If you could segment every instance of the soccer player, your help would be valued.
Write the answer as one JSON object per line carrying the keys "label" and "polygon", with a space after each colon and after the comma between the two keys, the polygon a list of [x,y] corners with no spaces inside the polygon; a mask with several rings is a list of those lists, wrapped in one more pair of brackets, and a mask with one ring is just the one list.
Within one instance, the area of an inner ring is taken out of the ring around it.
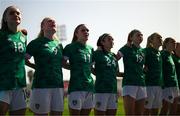
{"label": "soccer player", "polygon": [[1,25],[0,34],[0,115],[4,115],[9,111],[10,116],[11,115],[25,115],[26,108],[26,104],[25,99],[23,88],[26,87],[25,66],[25,60],[24,58],[26,50],[26,41],[27,37],[26,36],[27,32],[19,30],[19,26],[21,22],[21,13],[19,9],[15,6],[10,6],[5,9],[5,10],[3,14]]}
{"label": "soccer player", "polygon": [[89,115],[91,110],[93,107],[93,89],[94,91],[93,79],[91,75],[91,71],[92,59],[93,49],[91,46],[87,45],[87,43],[89,35],[89,30],[85,24],[79,24],[75,29],[73,37],[72,43],[68,44],[64,49],[63,53],[64,59],[64,64],[68,65],[70,68],[70,81],[68,89],[68,103],[69,107],[70,115]]}
{"label": "soccer player", "polygon": [[178,99],[179,93],[178,82],[177,78],[175,65],[172,56],[173,52],[175,49],[175,40],[173,38],[169,37],[170,38],[166,38],[163,43],[163,49],[161,53],[162,55],[163,67],[162,65],[163,71],[163,82],[164,80],[163,89],[163,103],[160,114],[163,115],[172,115],[176,113]]}
{"label": "soccer player", "polygon": [[116,114],[118,101],[117,96],[117,81],[116,77],[119,72],[118,63],[118,62],[114,53],[111,52],[111,49],[113,46],[114,45],[112,36],[110,34],[104,33],[104,34],[100,36],[97,42],[97,46],[100,47],[94,52],[93,57],[93,62],[95,63],[95,67],[94,72],[96,76],[95,87],[95,100],[94,98],[95,104],[95,115],[108,115],[115,116]]}
{"label": "soccer player", "polygon": [[[62,53],[63,49],[62,45],[56,35],[57,26],[55,20],[49,17],[47,17],[42,20],[41,25],[41,29],[39,34],[38,37],[30,42],[27,47],[26,58],[26,64],[31,67],[35,69],[34,78],[32,86],[32,93],[30,97],[30,108],[34,113],[36,115],[48,115],[50,112],[50,115],[62,115],[63,109],[63,85],[62,64]],[[33,55],[35,64],[31,63],[29,60]]]}
{"label": "soccer player", "polygon": [[[180,90],[180,43],[178,42],[177,41],[176,48],[174,51],[173,59],[175,64],[177,76],[179,88]],[[176,115],[180,115],[180,94],[179,96],[178,100],[179,98],[178,103],[177,109],[176,112],[177,110]]]}
{"label": "soccer player", "polygon": [[158,115],[158,112],[162,105],[162,69],[162,59],[161,54],[159,48],[161,45],[162,47],[162,39],[161,35],[157,33],[154,33],[150,35],[147,40],[147,45],[145,49],[145,54],[146,52],[145,59],[145,78],[147,94],[147,98],[145,104],[145,115]]}
{"label": "soccer player", "polygon": [[122,82],[122,91],[123,101],[124,105],[125,115],[142,115],[144,111],[144,107],[145,99],[147,96],[145,85],[145,79],[144,75],[143,68],[145,61],[145,55],[143,50],[140,46],[140,45],[143,40],[143,36],[141,32],[139,30],[135,29],[131,31],[128,36],[128,43],[119,50],[117,54],[117,57],[119,60],[122,56],[123,57],[124,69],[124,76]]}

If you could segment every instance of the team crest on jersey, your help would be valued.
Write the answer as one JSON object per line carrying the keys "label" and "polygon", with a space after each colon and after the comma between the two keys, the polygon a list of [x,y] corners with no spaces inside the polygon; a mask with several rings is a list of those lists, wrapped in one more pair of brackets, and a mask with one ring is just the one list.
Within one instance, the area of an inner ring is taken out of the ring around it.
{"label": "team crest on jersey", "polygon": [[49,47],[48,44],[43,45],[46,47]]}
{"label": "team crest on jersey", "polygon": [[74,106],[77,105],[77,100],[73,100],[72,103]]}
{"label": "team crest on jersey", "polygon": [[35,108],[38,109],[40,108],[40,104],[35,104]]}
{"label": "team crest on jersey", "polygon": [[26,40],[25,36],[21,35],[20,38],[20,40],[24,43]]}
{"label": "team crest on jersey", "polygon": [[7,41],[11,42],[13,40],[10,38],[8,38]]}

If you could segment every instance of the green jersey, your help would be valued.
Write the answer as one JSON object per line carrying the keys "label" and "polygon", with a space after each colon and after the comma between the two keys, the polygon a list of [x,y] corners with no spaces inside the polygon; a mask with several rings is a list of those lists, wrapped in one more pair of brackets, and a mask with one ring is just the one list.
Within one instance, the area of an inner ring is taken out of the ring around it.
{"label": "green jersey", "polygon": [[16,33],[0,31],[0,90],[10,90],[18,88],[21,88],[26,86],[25,67],[25,59],[26,45],[27,37],[21,32],[16,32]]}
{"label": "green jersey", "polygon": [[162,53],[162,57],[163,63],[162,62],[163,66],[162,64],[163,68],[163,74],[164,88],[169,87],[177,87],[178,85],[178,83],[177,78],[175,65],[171,54],[167,51],[164,50],[160,53]]}
{"label": "green jersey", "polygon": [[60,44],[58,40],[52,40],[44,37],[40,37],[30,42],[27,47],[27,54],[34,57],[35,67],[34,79],[33,81],[32,88],[61,88],[63,87],[63,83],[62,66],[62,53],[63,49],[62,44]]}
{"label": "green jersey", "polygon": [[98,50],[94,52],[93,56],[93,60],[95,63],[95,71],[96,77],[95,88],[95,92],[98,93],[117,93],[117,81],[116,76],[118,69],[118,63],[116,59],[114,54],[113,53],[104,51],[104,53],[102,50]]}
{"label": "green jersey", "polygon": [[179,57],[175,55],[173,55],[173,59],[175,64],[177,76],[179,88],[180,88],[180,57]]}
{"label": "green jersey", "polygon": [[94,90],[93,79],[91,75],[92,56],[93,52],[93,48],[87,45],[84,45],[78,42],[74,42],[72,43],[67,45],[64,49],[64,50],[63,54],[65,59],[69,60],[70,66],[70,81],[68,91],[69,93],[73,91],[92,91]]}
{"label": "green jersey", "polygon": [[162,77],[162,59],[160,51],[157,50],[153,48],[145,48],[145,54],[146,52],[145,59],[145,65],[147,69],[146,73],[145,74],[145,78],[146,86],[162,86],[163,82]]}
{"label": "green jersey", "polygon": [[129,47],[125,45],[126,46],[124,46],[118,51],[123,55],[124,71],[124,75],[122,83],[122,86],[128,85],[139,86],[145,86],[145,79],[143,70],[143,66],[145,62],[145,57],[144,52],[142,48],[137,48],[137,47],[133,45],[130,47]]}

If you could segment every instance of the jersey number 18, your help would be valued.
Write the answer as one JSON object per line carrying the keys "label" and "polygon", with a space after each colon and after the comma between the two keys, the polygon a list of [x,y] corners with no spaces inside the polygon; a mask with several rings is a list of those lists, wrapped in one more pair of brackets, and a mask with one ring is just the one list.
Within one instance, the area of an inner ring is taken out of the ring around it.
{"label": "jersey number 18", "polygon": [[20,52],[21,54],[24,50],[23,43],[19,42],[14,42],[15,52]]}

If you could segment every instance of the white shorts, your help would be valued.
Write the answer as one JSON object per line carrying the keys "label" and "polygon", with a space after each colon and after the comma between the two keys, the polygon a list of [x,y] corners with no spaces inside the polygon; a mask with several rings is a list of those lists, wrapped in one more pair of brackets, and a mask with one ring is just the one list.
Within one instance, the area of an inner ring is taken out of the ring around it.
{"label": "white shorts", "polygon": [[108,109],[117,109],[118,99],[117,98],[117,94],[109,93],[97,93],[96,92],[94,101],[95,107],[95,109],[101,111],[106,111]]}
{"label": "white shorts", "polygon": [[137,100],[144,99],[147,97],[146,87],[142,86],[124,86],[122,89],[122,96],[128,96],[128,95],[132,97]]}
{"label": "white shorts", "polygon": [[178,98],[178,105],[180,105],[180,95]]}
{"label": "white shorts", "polygon": [[62,112],[64,107],[64,93],[63,95],[64,91],[63,88],[43,88],[45,89],[39,88],[34,88],[32,91],[32,93],[30,97],[30,108],[34,113],[41,114],[46,114],[50,112],[51,111],[53,111]]}
{"label": "white shorts", "polygon": [[169,87],[164,89],[163,89],[162,93],[163,95],[162,99],[171,103],[173,103],[175,98],[179,96],[179,88],[177,87]]}
{"label": "white shorts", "polygon": [[15,90],[10,90],[4,91],[0,91],[0,101],[4,102],[8,104],[9,104],[10,108],[9,107],[10,111],[14,111],[22,109],[25,109],[26,108],[26,104],[24,90],[22,89],[17,89]]}
{"label": "white shorts", "polygon": [[146,87],[147,93],[147,97],[145,103],[145,108],[148,109],[154,109],[161,108],[162,104],[162,88],[159,86],[148,86]]}
{"label": "white shorts", "polygon": [[71,109],[81,110],[82,109],[89,109],[93,108],[93,94],[92,92],[82,91],[74,91],[76,92],[71,92],[68,96],[68,104]]}

